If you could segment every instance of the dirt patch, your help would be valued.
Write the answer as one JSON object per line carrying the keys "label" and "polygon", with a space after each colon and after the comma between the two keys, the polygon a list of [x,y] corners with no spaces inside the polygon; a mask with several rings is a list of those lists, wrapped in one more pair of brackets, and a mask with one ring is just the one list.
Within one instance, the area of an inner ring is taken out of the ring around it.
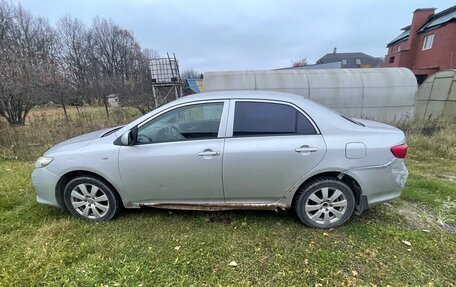
{"label": "dirt patch", "polygon": [[214,223],[225,224],[227,225],[232,223],[234,220],[234,218],[227,216],[211,216],[213,217],[206,218],[206,221],[210,223]]}
{"label": "dirt patch", "polygon": [[443,174],[441,175],[437,175],[438,179],[439,178],[445,179],[451,181],[456,181],[456,175],[453,175]]}
{"label": "dirt patch", "polygon": [[388,203],[384,204],[390,209],[391,209],[400,215],[409,227],[413,229],[417,229],[425,231],[437,230],[441,230],[449,232],[456,233],[456,226],[445,223],[438,219],[438,218],[422,207],[406,201],[401,201],[401,203],[393,206],[392,204]]}

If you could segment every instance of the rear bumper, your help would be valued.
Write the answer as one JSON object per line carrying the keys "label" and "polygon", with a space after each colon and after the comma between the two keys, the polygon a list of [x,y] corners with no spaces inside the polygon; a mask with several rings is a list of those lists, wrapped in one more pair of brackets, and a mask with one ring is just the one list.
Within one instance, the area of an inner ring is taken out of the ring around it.
{"label": "rear bumper", "polygon": [[394,159],[393,160],[384,165],[356,168],[345,171],[343,173],[353,177],[360,185],[362,193],[362,197],[365,197],[364,209],[370,206],[391,200],[400,196],[408,177],[408,171],[402,159]]}
{"label": "rear bumper", "polygon": [[49,171],[45,168],[35,168],[32,174],[32,183],[34,187],[37,194],[37,199],[36,197],[37,202],[44,204],[58,207],[59,206],[56,199],[55,192],[55,188],[59,179],[59,177]]}

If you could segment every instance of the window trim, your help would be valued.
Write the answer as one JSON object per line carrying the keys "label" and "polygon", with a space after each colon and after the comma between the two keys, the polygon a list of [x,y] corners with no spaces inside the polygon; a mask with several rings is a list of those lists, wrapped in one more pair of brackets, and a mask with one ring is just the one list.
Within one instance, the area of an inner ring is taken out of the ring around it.
{"label": "window trim", "polygon": [[148,143],[136,143],[132,146],[138,146],[159,144],[168,143],[174,143],[189,142],[201,140],[214,140],[221,139],[225,138],[227,124],[227,120],[229,107],[229,100],[223,99],[218,100],[205,100],[185,103],[176,105],[162,111],[154,115],[138,124],[129,130],[131,130],[135,128],[139,128],[160,116],[166,113],[179,108],[188,106],[206,104],[215,103],[219,103],[223,104],[223,107],[219,127],[218,133],[216,138],[198,138],[186,139],[170,141],[160,141]]}
{"label": "window trim", "polygon": [[[423,40],[423,44],[422,49],[423,51],[426,50],[432,49],[435,35],[434,33],[430,34],[429,34],[425,36]],[[427,41],[425,40],[430,39],[430,45],[427,49],[426,47],[426,43]]]}
{"label": "window trim", "polygon": [[[298,106],[292,103],[284,101],[277,100],[255,99],[231,99],[230,102],[229,108],[227,125],[226,134],[226,138],[247,138],[262,137],[266,137],[287,136],[285,137],[294,136],[307,136],[322,135],[320,130],[313,119],[304,111]],[[237,102],[252,102],[269,103],[286,105],[290,106],[295,109],[308,119],[307,120],[311,123],[314,128],[316,132],[314,135],[294,134],[280,134],[258,135],[249,135],[241,137],[233,137],[234,122],[235,108]]]}

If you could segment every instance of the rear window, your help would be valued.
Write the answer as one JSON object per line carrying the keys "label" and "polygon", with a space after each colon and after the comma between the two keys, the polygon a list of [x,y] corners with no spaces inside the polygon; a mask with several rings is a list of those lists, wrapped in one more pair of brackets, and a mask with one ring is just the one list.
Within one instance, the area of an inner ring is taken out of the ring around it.
{"label": "rear window", "polygon": [[233,137],[272,135],[291,135],[296,134],[305,135],[318,134],[310,121],[304,115],[294,108],[288,105],[274,103],[252,102],[236,102],[234,120],[233,133]]}

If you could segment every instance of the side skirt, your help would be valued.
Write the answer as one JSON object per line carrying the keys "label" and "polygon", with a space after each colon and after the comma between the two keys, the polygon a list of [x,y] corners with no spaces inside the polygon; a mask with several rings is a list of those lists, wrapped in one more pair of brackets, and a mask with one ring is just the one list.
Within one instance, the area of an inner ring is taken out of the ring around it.
{"label": "side skirt", "polygon": [[284,204],[279,204],[275,203],[271,204],[213,204],[183,204],[169,203],[171,204],[163,203],[140,203],[139,205],[142,207],[150,207],[162,209],[184,210],[205,211],[213,211],[236,210],[271,210],[275,211],[288,209],[290,207]]}

